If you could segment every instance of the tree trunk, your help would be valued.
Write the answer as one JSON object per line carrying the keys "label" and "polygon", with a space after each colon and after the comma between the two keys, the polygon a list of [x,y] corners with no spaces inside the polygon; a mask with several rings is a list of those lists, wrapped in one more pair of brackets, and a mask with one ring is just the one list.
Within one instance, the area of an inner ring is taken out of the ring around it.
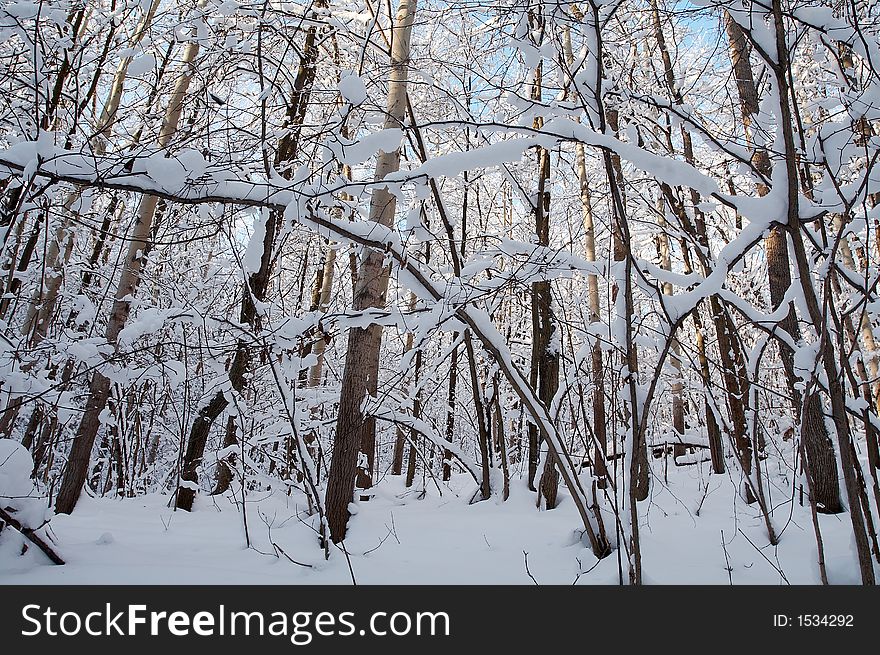
{"label": "tree trunk", "polygon": [[[447,441],[453,442],[455,434],[455,418],[456,414],[455,410],[458,373],[458,355],[459,351],[457,342],[460,336],[458,332],[454,332],[452,337],[453,347],[450,357],[449,376],[446,411],[445,436]],[[442,473],[442,477],[443,481],[449,481],[451,476],[451,466],[452,452],[445,448],[443,452]]]}
{"label": "tree trunk", "polygon": [[[606,489],[608,472],[606,464],[607,444],[604,369],[602,348],[600,340],[596,339],[591,349],[591,373],[593,389],[592,400],[594,445],[593,452],[593,468],[597,481],[597,488]],[[596,242],[592,203],[586,169],[585,148],[579,141],[576,145],[576,159],[579,181],[585,235],[584,252],[586,259],[591,262],[596,262]],[[587,276],[590,324],[599,323],[601,310],[597,275],[591,274]]]}
{"label": "tree trunk", "polygon": [[[632,292],[632,280],[629,274],[632,265],[624,189],[624,177],[620,155],[606,151],[603,155],[610,192],[614,218],[613,241],[613,256],[617,278],[612,286],[612,303],[617,313],[616,317],[626,325],[626,340],[621,346],[624,350],[625,381],[629,398],[626,409],[633,440],[631,492],[634,499],[640,501],[647,499],[649,492],[649,466],[646,440],[637,428],[640,421],[637,415],[638,353],[636,342],[632,338],[633,303]],[[605,114],[608,126],[614,134],[619,134],[619,117],[617,109],[606,109]],[[624,294],[621,302],[617,295]],[[635,578],[640,578],[638,571]]]}
{"label": "tree trunk", "polygon": [[[419,436],[414,429],[410,431],[410,446],[408,453],[405,486],[408,488],[413,485],[417,463],[417,445]],[[421,412],[421,388],[419,388],[416,393],[413,403],[413,418],[419,419]],[[414,376],[417,381],[420,373],[422,361],[422,350],[416,350]]]}
{"label": "tree trunk", "polygon": [[[549,408],[558,388],[559,362],[559,345],[559,329],[554,320],[551,282],[545,280],[532,283],[531,296],[532,324],[532,346],[530,380],[540,400]],[[537,160],[537,191],[533,207],[537,245],[546,249],[550,244],[550,151],[539,146],[536,150]],[[557,501],[559,475],[556,470],[555,458],[549,448],[538,485],[538,505],[543,499],[546,509],[554,509]],[[530,487],[537,472],[538,450],[537,427],[530,425],[529,483]],[[542,102],[543,86],[543,61],[535,69],[531,95],[532,100],[536,103]],[[539,117],[533,121],[533,127],[539,131],[543,126],[543,119]]]}
{"label": "tree trunk", "polygon": [[[292,159],[297,152],[299,141],[299,127],[304,119],[315,73],[317,27],[312,24],[307,33],[287,115],[287,127],[289,131],[279,141],[273,163],[277,169]],[[266,300],[275,253],[274,244],[283,219],[282,211],[274,209],[268,211],[264,231],[260,262],[257,271],[251,272],[243,286],[240,322],[256,331],[261,329],[261,321],[257,306]],[[181,471],[181,480],[198,484],[198,469],[201,464],[211,427],[230,402],[223,391],[218,391],[200,408],[191,428]],[[243,392],[251,357],[248,340],[239,338],[229,373],[229,382],[235,393]],[[188,511],[192,509],[195,493],[191,484],[177,488],[176,507]],[[234,425],[223,438],[226,446],[235,444]],[[228,469],[217,482],[214,490],[222,494],[223,488],[222,481],[231,477]],[[281,176],[289,179],[290,171],[282,170]]]}
{"label": "tree trunk", "polygon": [[[321,281],[318,304],[318,311],[325,315],[329,307],[333,286],[337,246],[331,241],[327,246],[327,250],[321,275]],[[315,389],[321,384],[325,351],[330,339],[330,334],[322,330],[317,334],[310,353],[315,356],[316,360],[309,370],[308,379],[308,386]]]}
{"label": "tree trunk", "polygon": [[[404,449],[406,442],[406,434],[403,427],[398,426],[394,446],[392,460],[392,475],[401,475],[403,470]],[[412,332],[407,332],[405,337],[404,354],[408,353],[413,348],[414,336]],[[410,293],[409,306],[410,311],[414,311],[418,299],[415,293]],[[409,395],[409,385],[404,383],[403,391],[404,395]],[[412,382],[418,385],[418,377],[416,376]]]}
{"label": "tree trunk", "polygon": [[[64,204],[63,217],[49,246],[45,259],[48,270],[45,288],[39,287],[31,300],[22,334],[30,337],[32,346],[38,345],[46,335],[50,323],[63,279],[63,271],[70,257],[74,242],[75,232],[70,229],[70,213],[75,204],[81,197],[81,190],[74,190]],[[129,67],[133,59],[133,49],[143,38],[149,28],[161,0],[153,0],[130,40],[129,54],[120,60],[112,82],[110,90],[95,128],[97,133],[90,141],[90,146],[96,155],[103,155],[110,137],[124,89]],[[116,204],[115,198],[105,216],[105,220],[110,219]]]}
{"label": "tree trunk", "polygon": [[[814,393],[804,399],[798,387],[799,381],[794,369],[794,354],[788,347],[779,346],[787,384],[796,416],[801,422],[801,437],[806,455],[809,459],[809,470],[813,478],[812,486],[818,511],[828,513],[842,512],[834,447],[827,432],[821,398]],[[752,122],[759,112],[759,101],[749,58],[749,52],[745,35],[734,19],[725,10],[725,27],[730,44],[731,57],[739,95],[742,118],[747,141],[753,143]],[[765,239],[765,247],[772,309],[776,310],[781,305],[792,282],[786,233],[781,225],[774,225]],[[772,167],[767,151],[761,148],[755,148],[752,159],[756,170],[766,179],[770,178]],[[792,306],[780,325],[797,344],[801,336],[794,309]],[[770,191],[764,183],[758,183],[758,192],[762,197]],[[784,106],[788,107],[788,98],[784,95],[779,99]],[[799,190],[796,176],[794,194]],[[796,157],[793,149],[788,152],[790,157]],[[779,217],[783,222],[787,217]]]}
{"label": "tree trunk", "polygon": [[[92,376],[86,408],[72,444],[67,466],[56,501],[56,512],[69,514],[73,511],[85,482],[94,441],[100,426],[100,415],[106,405],[110,388],[110,380],[97,371]],[[125,261],[115,295],[115,299],[105,333],[106,340],[116,348],[118,335],[126,324],[130,311],[130,300],[135,294],[140,281],[143,251],[149,246],[153,220],[158,200],[156,196],[147,195],[142,198]],[[195,71],[192,64],[199,51],[199,42],[194,40],[188,43],[184,51],[182,72],[172,93],[161,127],[157,143],[160,148],[166,148],[177,129],[188,89]],[[204,5],[204,0],[200,0],[200,7]]]}
{"label": "tree trunk", "polygon": [[[532,361],[537,370],[538,386],[538,397],[549,409],[558,388],[559,382],[559,329],[554,316],[551,283],[547,281],[539,281],[532,284],[533,341],[532,348]],[[539,170],[537,200],[535,204],[535,222],[538,244],[545,247],[549,246],[550,222],[549,214],[550,206],[550,194],[548,188],[550,173],[550,154],[547,149],[539,148],[538,153]],[[547,509],[554,509],[557,501],[559,475],[556,470],[555,456],[548,450],[539,484],[539,502],[542,497]],[[540,86],[540,76],[536,84]]]}
{"label": "tree trunk", "polygon": [[[673,447],[673,455],[677,457],[685,454],[687,448],[682,444],[685,431],[685,418],[684,413],[681,353],[681,348],[677,336],[673,334],[666,337],[672,340],[670,351],[670,363],[674,372],[674,377],[670,387],[672,397],[671,404],[673,429],[677,440]],[[669,236],[666,232],[666,224],[663,214],[665,203],[661,196],[660,211],[658,221],[659,233],[657,237],[657,243],[661,269],[668,271],[672,271]],[[673,295],[673,286],[669,281],[662,285],[662,293],[669,296]]]}
{"label": "tree trunk", "polygon": [[[362,489],[372,484],[372,468],[375,446],[375,418],[364,416],[362,407],[365,397],[376,393],[382,330],[379,324],[371,324],[365,328],[355,327],[350,329],[331,464],[329,469],[326,502],[331,539],[337,544],[345,538],[348,520],[348,506],[352,499],[356,477]],[[416,8],[416,0],[400,0],[392,34],[391,67],[385,128],[401,128],[405,116],[410,39]],[[384,306],[390,272],[384,264],[384,254],[370,249],[361,263],[353,303],[353,311],[359,311]],[[386,227],[392,226],[397,199],[384,187],[374,189],[371,201],[370,220]],[[375,176],[376,182],[399,169],[400,148],[388,153],[380,150]],[[365,465],[359,466],[359,455],[364,457]]]}
{"label": "tree trunk", "polygon": [[[796,150],[792,127],[793,123],[789,101],[788,76],[790,69],[781,4],[780,0],[772,0],[772,10],[775,29],[777,63],[773,71],[779,91],[780,113],[779,119],[784,141],[787,184],[787,228],[790,233],[801,285],[811,321],[821,333],[824,343],[819,346],[829,392],[850,515],[863,585],[875,585],[875,578],[861,501],[857,470],[860,465],[853,455],[846,399],[835,357],[835,348],[830,338],[831,332],[819,304],[812,278],[812,272],[803,239],[799,207],[799,181]],[[804,430],[804,444],[814,485],[821,484],[828,490],[830,479],[835,481],[834,492],[838,494],[836,462],[827,432],[824,436],[828,443],[814,443],[813,446],[822,457],[814,462],[816,455],[809,452],[811,444]],[[825,504],[826,511],[831,511],[820,491],[816,491],[816,502]],[[821,472],[814,471],[815,465],[831,467]],[[833,316],[836,310],[832,303],[828,310]],[[827,289],[831,280],[825,279]],[[728,16],[728,23],[734,22]]]}

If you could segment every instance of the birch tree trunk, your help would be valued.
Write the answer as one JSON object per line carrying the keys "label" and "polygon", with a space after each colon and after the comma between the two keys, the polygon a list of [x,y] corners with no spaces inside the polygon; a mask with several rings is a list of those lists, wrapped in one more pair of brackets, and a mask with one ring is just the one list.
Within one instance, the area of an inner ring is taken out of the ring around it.
{"label": "birch tree trunk", "polygon": [[[70,257],[73,248],[75,232],[70,229],[70,212],[81,196],[81,189],[71,193],[64,205],[64,218],[58,227],[48,249],[46,256],[48,272],[44,287],[39,287],[31,299],[26,320],[21,333],[30,337],[32,346],[38,345],[46,335],[57,301],[60,288],[64,278],[63,271]],[[129,49],[132,53],[122,58],[117,67],[110,90],[97,123],[95,136],[89,141],[97,156],[105,153],[121,100],[130,64],[134,57],[133,49],[144,37],[152,22],[161,0],[153,0],[130,40]]]}
{"label": "birch tree trunk", "polygon": [[[106,405],[109,396],[111,381],[97,370],[91,380],[86,408],[73,441],[67,465],[56,500],[56,512],[70,514],[75,507],[86,479],[91,453],[100,424],[100,416]],[[131,300],[135,295],[140,282],[143,263],[143,252],[149,246],[153,221],[159,198],[155,196],[147,195],[142,198],[130,240],[129,247],[118,284],[112,309],[105,333],[105,340],[116,348],[118,337],[129,317]],[[160,130],[157,142],[158,148],[166,148],[177,130],[187,92],[195,71],[192,65],[199,52],[198,40],[191,40],[184,50],[181,74],[172,92]],[[204,6],[205,0],[200,0],[199,8]]]}

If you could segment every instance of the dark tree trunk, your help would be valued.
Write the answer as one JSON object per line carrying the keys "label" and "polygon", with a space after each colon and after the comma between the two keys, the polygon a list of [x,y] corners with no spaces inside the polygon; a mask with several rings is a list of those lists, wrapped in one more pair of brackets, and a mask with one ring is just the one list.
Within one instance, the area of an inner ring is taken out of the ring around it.
{"label": "dark tree trunk", "polygon": [[[275,167],[280,168],[297,154],[299,139],[299,128],[304,118],[315,73],[317,27],[312,25],[307,32],[287,117],[287,127],[291,130],[280,139],[274,160]],[[266,299],[275,255],[275,239],[283,218],[282,211],[271,210],[266,220],[259,269],[249,276],[247,283],[243,285],[240,322],[259,332],[261,326],[260,316],[255,303],[261,303]],[[181,472],[181,479],[196,484],[198,480],[198,468],[201,464],[211,428],[216,420],[229,404],[223,392],[217,392],[206,405],[202,405],[191,428]],[[236,393],[243,392],[251,357],[247,341],[239,338],[229,375],[230,383]],[[176,507],[187,511],[191,510],[195,494],[193,489],[182,487],[177,490]],[[282,169],[281,175],[288,179],[289,171]]]}
{"label": "dark tree trunk", "polygon": [[[458,372],[458,347],[456,344],[451,352],[450,361],[448,392],[447,397],[446,432],[445,437],[450,443],[454,441],[455,431],[455,411],[456,395]],[[445,448],[443,453],[442,474],[443,481],[449,481],[451,476],[451,464],[452,452]],[[455,344],[459,337],[459,332],[454,332],[452,338]]]}
{"label": "dark tree trunk", "polygon": [[[100,425],[99,417],[109,397],[110,381],[97,370],[92,376],[87,404],[72,446],[65,473],[60,486],[56,504],[56,511],[69,514],[74,509],[87,476],[91,453]],[[131,309],[130,299],[136,294],[141,278],[141,270],[145,260],[143,255],[151,242],[153,221],[159,200],[156,196],[144,195],[141,200],[125,260],[116,291],[115,298],[105,333],[106,341],[116,349],[118,336],[127,322]],[[158,148],[165,149],[177,131],[183,108],[183,103],[194,73],[192,64],[199,52],[199,41],[191,41],[186,46],[183,57],[183,69],[172,93],[162,123],[157,142]]]}
{"label": "dark tree trunk", "polygon": [[[842,509],[834,448],[826,428],[821,398],[816,393],[804,399],[798,387],[799,381],[795,373],[793,352],[782,344],[779,350],[794,411],[801,422],[801,436],[813,481],[812,485],[818,512],[839,513]],[[743,124],[748,141],[752,141],[752,122],[759,112],[759,100],[749,57],[749,49],[745,34],[729,14],[725,11],[725,26],[730,44],[731,57],[739,96]],[[772,310],[779,308],[792,282],[786,233],[780,225],[774,225],[765,239],[765,246]],[[756,148],[752,157],[753,166],[768,181],[773,169],[766,149]],[[791,306],[780,325],[796,344],[802,339],[794,310]],[[758,183],[758,193],[763,196],[770,191],[764,183]],[[785,111],[788,106],[788,95],[781,95],[780,99]],[[798,191],[796,176],[794,194]],[[788,217],[780,217],[781,222]]]}
{"label": "dark tree trunk", "polygon": [[[372,484],[372,471],[375,448],[375,419],[363,414],[363,400],[376,393],[382,332],[382,327],[374,323],[365,328],[355,327],[349,331],[334,444],[327,483],[326,510],[331,539],[337,544],[345,538],[349,516],[348,507],[353,497],[356,480],[362,488]],[[410,36],[416,11],[416,0],[400,0],[392,32],[391,67],[385,128],[400,128],[405,118]],[[352,305],[355,312],[385,306],[390,271],[384,262],[384,253],[368,250],[360,267]],[[376,188],[371,197],[370,220],[387,227],[393,224],[397,198],[385,188]],[[400,148],[390,153],[380,151],[375,176],[377,182],[399,169]],[[358,466],[359,454],[364,456],[366,467]]]}

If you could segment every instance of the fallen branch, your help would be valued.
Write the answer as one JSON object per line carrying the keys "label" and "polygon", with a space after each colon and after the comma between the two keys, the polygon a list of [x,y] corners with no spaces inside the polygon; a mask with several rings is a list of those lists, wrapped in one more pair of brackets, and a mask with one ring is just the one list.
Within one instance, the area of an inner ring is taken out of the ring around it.
{"label": "fallen branch", "polygon": [[271,542],[271,545],[287,559],[292,563],[296,565],[308,568],[314,568],[311,564],[303,563],[295,560],[288,555],[279,545],[274,542]]}
{"label": "fallen branch", "polygon": [[0,506],[0,519],[7,525],[15,529],[40,549],[54,564],[61,565],[65,564],[64,560],[54,551],[52,547],[43,540],[33,529],[25,527]]}

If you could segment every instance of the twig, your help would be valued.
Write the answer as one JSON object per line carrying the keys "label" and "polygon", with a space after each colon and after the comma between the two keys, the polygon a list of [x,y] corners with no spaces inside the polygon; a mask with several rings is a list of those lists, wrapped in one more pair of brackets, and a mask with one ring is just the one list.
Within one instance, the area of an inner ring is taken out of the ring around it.
{"label": "twig", "polygon": [[399,546],[401,543],[396,532],[396,525],[395,527],[393,512],[390,512],[391,524],[391,531],[397,542]]}
{"label": "twig", "polygon": [[393,533],[392,529],[386,525],[388,531],[384,537],[380,539],[378,544],[374,547],[361,554],[365,556],[374,551],[380,548],[384,543]]}
{"label": "twig", "polygon": [[582,575],[588,574],[597,567],[602,560],[598,559],[595,564],[588,569],[586,571],[582,570],[582,563],[580,558],[575,558],[579,566],[579,570],[573,582],[572,581],[572,586],[576,585]]}
{"label": "twig", "polygon": [[757,547],[751,539],[739,528],[738,531],[762,556],[780,575],[782,579],[787,583],[785,584],[791,584],[788,580],[783,571],[779,566],[775,564],[763,553],[761,549]]}
{"label": "twig", "polygon": [[358,586],[355,577],[353,569],[349,555],[345,546],[344,542],[339,542],[341,543],[336,546],[341,549],[343,552],[347,561],[353,586]]}
{"label": "twig", "polygon": [[523,551],[524,557],[525,569],[528,575],[534,583],[535,585],[539,586],[538,582],[532,574],[529,568],[528,561],[528,554],[524,549]]}
{"label": "twig", "polygon": [[295,560],[288,555],[279,545],[278,545],[274,541],[270,542],[275,549],[287,558],[290,562],[303,567],[310,568],[314,568],[312,565],[300,562]]}
{"label": "twig", "polygon": [[726,548],[726,543],[724,537],[723,530],[721,530],[721,543],[725,558],[726,564],[726,569],[728,573],[729,583],[732,587],[733,584],[732,579],[732,568],[729,561],[728,552]]}

